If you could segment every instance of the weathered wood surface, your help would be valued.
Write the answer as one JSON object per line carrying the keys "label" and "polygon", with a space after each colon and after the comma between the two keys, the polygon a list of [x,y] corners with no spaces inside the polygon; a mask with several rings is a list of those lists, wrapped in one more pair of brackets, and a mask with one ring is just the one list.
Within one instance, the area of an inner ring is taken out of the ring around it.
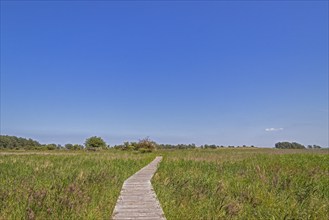
{"label": "weathered wood surface", "polygon": [[165,220],[165,216],[151,184],[151,180],[157,168],[157,166],[162,159],[162,157],[156,157],[152,162],[130,177],[124,182],[121,192],[114,210],[112,215],[112,219],[117,220],[130,220],[134,219],[139,220]]}

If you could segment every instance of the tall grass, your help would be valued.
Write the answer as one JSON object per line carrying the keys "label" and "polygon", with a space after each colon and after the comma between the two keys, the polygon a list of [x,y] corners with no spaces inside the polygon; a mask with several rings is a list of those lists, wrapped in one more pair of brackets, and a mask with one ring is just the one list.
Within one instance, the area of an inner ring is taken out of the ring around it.
{"label": "tall grass", "polygon": [[164,158],[153,180],[154,187],[164,210],[167,219],[329,219],[329,156],[328,151],[298,151],[243,149],[221,149],[219,150],[196,150],[163,152]]}
{"label": "tall grass", "polygon": [[147,164],[154,158],[154,154],[136,154],[113,151],[108,152],[92,153],[58,154],[54,153],[46,154],[41,153],[21,155],[0,155],[0,219],[108,219],[111,215],[120,192],[121,187],[125,179]]}
{"label": "tall grass", "polygon": [[[152,181],[167,219],[329,219],[329,156],[328,151],[320,150],[286,150],[264,149],[247,149],[190,150],[165,150],[155,152],[164,156],[159,168]],[[0,219],[108,219],[111,215],[124,180],[154,159],[155,153],[141,154],[114,150],[101,152],[31,152],[0,152]]]}

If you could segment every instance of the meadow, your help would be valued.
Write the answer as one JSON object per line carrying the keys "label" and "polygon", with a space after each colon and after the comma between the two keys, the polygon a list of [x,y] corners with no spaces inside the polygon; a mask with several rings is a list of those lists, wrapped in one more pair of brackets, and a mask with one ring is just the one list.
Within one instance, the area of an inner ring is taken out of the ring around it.
{"label": "meadow", "polygon": [[152,153],[142,153],[117,150],[108,150],[96,152],[76,151],[41,151],[37,152],[25,151],[0,151],[0,219],[109,219],[112,213],[124,180],[154,159],[156,155],[162,155],[163,159],[152,181],[156,193],[164,211],[167,219],[329,219],[329,150],[291,150],[244,148],[234,149],[222,148],[213,149],[158,150]]}
{"label": "meadow", "polygon": [[0,219],[92,219],[108,219],[111,215],[120,192],[124,180],[144,166],[148,164],[155,157],[150,154],[136,154],[117,151],[107,151],[103,152],[77,152],[73,153],[69,152],[55,152],[15,153],[9,152],[0,154]]}
{"label": "meadow", "polygon": [[241,149],[194,150],[168,151],[163,153],[164,159],[152,181],[160,202],[168,219],[329,219],[329,150],[289,150],[267,149]]}

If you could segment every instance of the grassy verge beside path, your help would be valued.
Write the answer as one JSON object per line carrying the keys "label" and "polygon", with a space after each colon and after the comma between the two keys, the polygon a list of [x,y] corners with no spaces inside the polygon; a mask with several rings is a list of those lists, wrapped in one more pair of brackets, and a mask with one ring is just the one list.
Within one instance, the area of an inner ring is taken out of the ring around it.
{"label": "grassy verge beside path", "polygon": [[329,156],[328,151],[324,150],[315,151],[309,150],[243,149],[219,149],[217,150],[189,150],[163,151],[164,159],[161,163],[159,168],[152,181],[160,202],[168,219],[329,219]]}
{"label": "grassy verge beside path", "polygon": [[123,181],[153,160],[155,156],[152,154],[136,154],[117,151],[105,151],[103,152],[80,152],[72,154],[70,153],[56,153],[44,154],[37,152],[29,154],[18,152],[14,154],[6,153],[0,155],[0,219],[108,219],[111,215],[120,192]]}

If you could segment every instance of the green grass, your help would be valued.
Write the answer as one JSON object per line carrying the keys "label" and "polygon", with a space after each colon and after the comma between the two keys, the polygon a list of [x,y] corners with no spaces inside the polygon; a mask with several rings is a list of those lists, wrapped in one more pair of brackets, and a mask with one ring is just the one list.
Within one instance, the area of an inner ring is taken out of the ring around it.
{"label": "green grass", "polygon": [[148,154],[144,154],[113,150],[97,152],[89,152],[47,151],[41,152],[19,151],[0,152],[0,219],[106,219],[110,218],[124,180],[154,159],[155,155],[163,155],[164,157],[152,181],[156,192],[163,208],[167,219],[300,219],[329,219],[329,150],[288,150],[239,148],[241,149],[193,150],[161,150]]}
{"label": "green grass", "polygon": [[117,151],[98,152],[60,153],[37,152],[34,154],[19,152],[19,154],[0,154],[0,219],[109,219],[113,210],[124,180],[154,159],[154,154],[136,154]]}
{"label": "green grass", "polygon": [[164,159],[152,181],[156,192],[166,215],[167,219],[329,219],[329,151],[257,149],[220,149],[218,150],[180,150],[163,152]]}

